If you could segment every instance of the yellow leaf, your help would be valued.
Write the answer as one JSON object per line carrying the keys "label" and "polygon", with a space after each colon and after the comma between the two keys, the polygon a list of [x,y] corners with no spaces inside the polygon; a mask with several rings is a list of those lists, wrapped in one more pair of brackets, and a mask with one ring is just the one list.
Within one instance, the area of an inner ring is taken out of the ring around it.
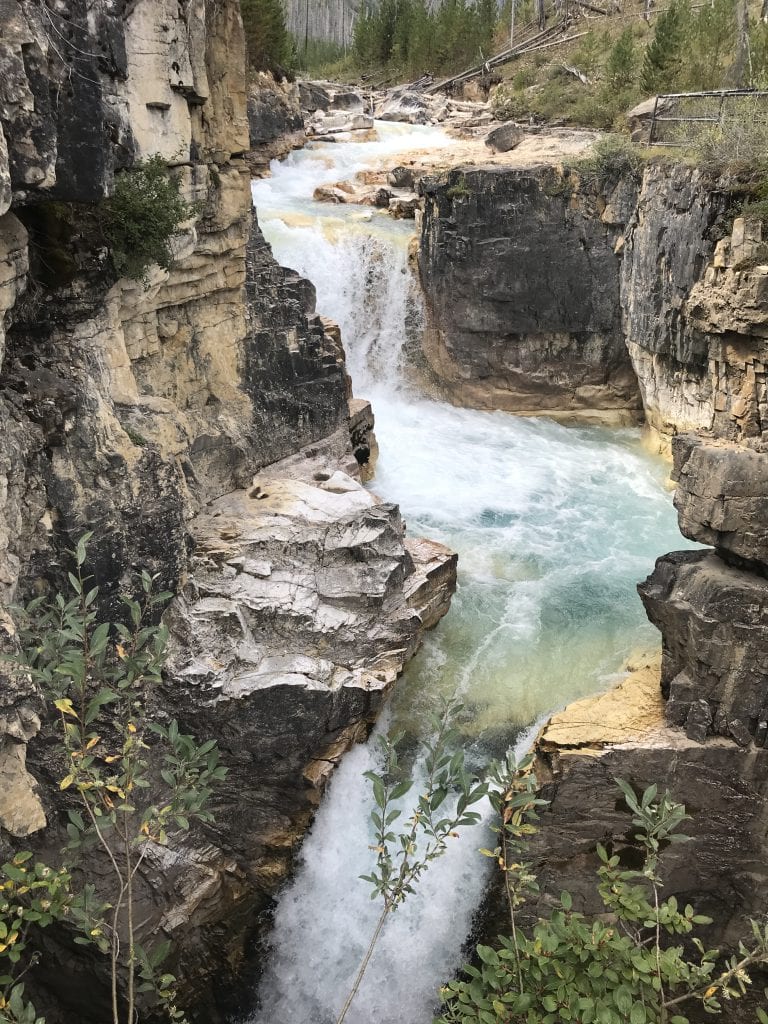
{"label": "yellow leaf", "polygon": [[96,746],[100,741],[100,736],[94,736],[88,742],[85,749],[89,750]]}
{"label": "yellow leaf", "polygon": [[75,711],[69,698],[62,698],[55,701],[54,705],[58,710],[64,714],[67,714],[77,718],[77,714]]}
{"label": "yellow leaf", "polygon": [[706,990],[704,994],[704,998],[707,999],[709,998],[717,992],[717,986],[712,985]]}
{"label": "yellow leaf", "polygon": [[106,757],[105,756],[104,760],[106,763],[111,764],[118,760],[118,755],[111,755]]}
{"label": "yellow leaf", "polygon": [[120,659],[123,660],[126,658],[126,653],[125,649],[123,645],[117,642],[116,647],[116,651]]}
{"label": "yellow leaf", "polygon": [[74,781],[74,775],[70,774],[65,777],[60,783],[60,790],[65,790],[71,786]]}
{"label": "yellow leaf", "polygon": [[1,943],[0,944],[0,953],[6,952],[7,947],[8,949],[7,944]]}
{"label": "yellow leaf", "polygon": [[127,725],[128,732],[133,734],[137,732],[136,727],[133,723],[128,723],[128,727]]}

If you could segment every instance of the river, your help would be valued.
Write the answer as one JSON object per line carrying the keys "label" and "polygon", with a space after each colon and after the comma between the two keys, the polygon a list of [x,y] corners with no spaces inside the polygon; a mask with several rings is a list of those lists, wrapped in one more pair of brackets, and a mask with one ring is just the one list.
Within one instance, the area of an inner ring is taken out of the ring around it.
{"label": "river", "polygon": [[[318,311],[340,323],[356,395],[372,400],[381,454],[372,490],[401,506],[409,531],[442,541],[459,552],[459,586],[449,615],[434,630],[396,688],[379,727],[405,727],[410,747],[428,727],[427,715],[442,694],[460,694],[465,706],[461,729],[470,761],[478,767],[513,743],[523,748],[540,718],[566,702],[608,686],[632,650],[658,641],[634,590],[659,553],[682,546],[669,493],[664,489],[665,465],[642,451],[638,430],[563,426],[551,421],[456,408],[419,394],[403,374],[404,350],[417,339],[421,316],[419,295],[407,261],[414,225],[365,207],[321,204],[311,200],[316,185],[346,179],[399,153],[450,145],[440,129],[378,124],[378,141],[314,144],[273,166],[273,175],[252,185],[261,226],[279,261],[308,277],[317,287]],[[270,956],[253,998],[247,1024],[333,1024],[379,913],[359,875],[371,870],[369,786],[361,774],[377,763],[371,742],[350,752],[337,771],[302,850],[297,874],[282,894],[276,909]],[[439,985],[462,963],[462,950],[487,880],[488,861],[476,852],[487,840],[482,827],[467,832],[427,874],[418,892],[389,920],[347,1024],[429,1024]]]}

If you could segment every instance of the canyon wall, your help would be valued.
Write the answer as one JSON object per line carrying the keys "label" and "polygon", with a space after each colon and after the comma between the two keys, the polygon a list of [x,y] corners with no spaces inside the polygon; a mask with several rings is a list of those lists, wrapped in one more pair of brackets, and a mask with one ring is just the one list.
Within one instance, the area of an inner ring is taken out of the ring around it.
{"label": "canyon wall", "polygon": [[[421,182],[426,201],[419,262],[432,317],[424,354],[431,373],[454,401],[524,411],[630,408],[638,387],[650,444],[671,457],[681,533],[707,547],[662,555],[639,591],[649,617],[661,632],[661,659],[642,659],[616,691],[572,705],[552,718],[537,741],[537,772],[549,804],[533,847],[543,892],[539,910],[564,888],[575,892],[577,908],[595,914],[602,910],[595,888],[596,842],[607,843],[630,862],[633,854],[630,819],[613,779],[623,777],[639,791],[653,783],[665,786],[690,809],[693,843],[663,852],[668,889],[715,917],[704,942],[733,944],[746,932],[748,915],[764,915],[765,809],[768,792],[768,469],[765,342],[768,324],[768,266],[760,222],[739,216],[742,201],[737,184],[669,163],[624,171],[545,167],[460,169]],[[729,1008],[728,1020],[754,1019],[753,1008]]]}
{"label": "canyon wall", "polygon": [[[53,10],[32,0],[4,0],[0,38],[0,634],[4,650],[14,646],[13,603],[61,585],[69,565],[67,551],[85,530],[94,530],[85,570],[99,583],[101,612],[115,616],[140,567],[158,575],[158,585],[178,595],[167,611],[171,657],[156,712],[219,744],[231,777],[215,796],[216,824],[192,830],[172,852],[153,845],[138,883],[142,939],[173,938],[181,990],[199,1018],[217,1020],[212,978],[237,967],[254,920],[281,882],[333,765],[346,747],[365,734],[384,693],[419,644],[421,633],[446,611],[455,580],[455,556],[437,544],[406,538],[397,508],[368,495],[359,482],[375,449],[369,405],[352,397],[338,329],[315,314],[313,286],[276,264],[251,209],[247,153],[279,137],[263,124],[275,89],[250,94],[250,130],[238,0],[65,0]],[[61,770],[43,701],[31,683],[0,676],[0,858],[25,847],[57,860],[66,811],[57,789]],[[152,266],[142,282],[117,278],[106,242],[101,217],[116,178],[159,153],[194,211],[173,242],[175,262],[169,271]],[[50,1021],[103,1020],[108,993],[103,964],[80,956],[62,933],[27,985]]]}
{"label": "canyon wall", "polygon": [[424,344],[425,360],[442,393],[458,404],[605,422],[637,422],[641,409],[640,397],[621,329],[618,267],[612,230],[596,216],[591,196],[574,196],[573,184],[554,167],[491,167],[458,169],[422,182],[425,204],[418,265],[428,307],[428,327]]}

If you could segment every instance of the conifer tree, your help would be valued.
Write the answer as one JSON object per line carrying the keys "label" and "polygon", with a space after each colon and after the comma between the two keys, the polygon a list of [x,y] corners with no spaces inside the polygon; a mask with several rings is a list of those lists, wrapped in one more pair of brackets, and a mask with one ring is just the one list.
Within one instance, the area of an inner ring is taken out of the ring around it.
{"label": "conifer tree", "polygon": [[292,48],[281,0],[241,0],[241,10],[249,65],[256,70],[273,69],[286,66],[290,62]]}
{"label": "conifer tree", "polygon": [[675,87],[682,65],[682,55],[684,39],[684,11],[680,0],[671,0],[670,6],[659,15],[653,39],[646,49],[643,65],[641,83],[643,90],[648,94],[670,92]]}

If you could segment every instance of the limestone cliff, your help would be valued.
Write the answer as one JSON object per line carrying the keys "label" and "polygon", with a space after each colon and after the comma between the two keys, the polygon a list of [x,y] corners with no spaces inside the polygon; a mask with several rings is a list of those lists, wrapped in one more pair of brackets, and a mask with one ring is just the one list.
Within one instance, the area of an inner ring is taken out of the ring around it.
{"label": "limestone cliff", "polygon": [[572,184],[554,167],[543,166],[518,169],[496,167],[460,169],[422,183],[426,199],[418,263],[429,310],[429,324],[424,347],[426,358],[442,389],[456,403],[526,413],[541,413],[616,422],[633,422],[640,413],[640,398],[622,334],[619,301],[619,265],[610,228],[601,222],[588,195],[574,197]]}
{"label": "limestone cliff", "polygon": [[[613,778],[622,776],[639,790],[655,782],[669,787],[691,812],[694,844],[664,854],[669,889],[713,915],[710,944],[733,943],[743,932],[747,915],[764,913],[765,799],[768,764],[768,619],[768,462],[765,376],[768,273],[760,223],[739,217],[740,198],[734,182],[709,178],[691,167],[649,164],[641,174],[559,172],[545,166],[525,169],[469,168],[423,182],[426,202],[419,263],[433,318],[425,354],[431,369],[456,400],[527,411],[626,408],[636,380],[650,439],[658,450],[671,451],[681,532],[707,548],[663,555],[639,590],[650,619],[661,630],[662,662],[647,663],[610,694],[578,703],[552,718],[537,741],[539,778],[550,801],[534,851],[543,885],[543,902],[563,888],[571,889],[586,912],[601,911],[593,886],[598,840],[631,857],[632,841]],[[743,1005],[727,1019],[753,1019],[752,1010]]]}
{"label": "limestone cliff", "polygon": [[[215,1020],[211,979],[227,963],[235,967],[256,914],[282,879],[328,774],[345,747],[365,733],[385,691],[419,643],[421,632],[445,613],[454,583],[456,558],[438,545],[406,540],[397,509],[372,498],[359,484],[375,453],[369,406],[352,398],[337,327],[315,315],[313,286],[276,264],[252,214],[246,156],[250,149],[242,28],[237,0],[63,0],[54,7],[31,0],[5,0],[0,5],[0,636],[4,645],[14,642],[10,603],[57,584],[67,566],[66,550],[85,529],[95,530],[87,568],[100,585],[105,610],[116,611],[115,596],[143,566],[178,596],[168,613],[173,649],[162,705],[200,735],[218,739],[231,772],[230,791],[218,794],[218,825],[192,834],[174,854],[154,849],[140,883],[142,934],[176,939],[176,972],[201,1017]],[[0,858],[21,844],[56,855],[62,815],[39,694],[0,675]],[[175,263],[169,272],[152,267],[144,283],[116,278],[99,215],[116,177],[157,152],[196,211],[174,241]],[[51,1021],[99,1019],[105,994],[100,968],[59,950],[69,969],[30,976]]]}

